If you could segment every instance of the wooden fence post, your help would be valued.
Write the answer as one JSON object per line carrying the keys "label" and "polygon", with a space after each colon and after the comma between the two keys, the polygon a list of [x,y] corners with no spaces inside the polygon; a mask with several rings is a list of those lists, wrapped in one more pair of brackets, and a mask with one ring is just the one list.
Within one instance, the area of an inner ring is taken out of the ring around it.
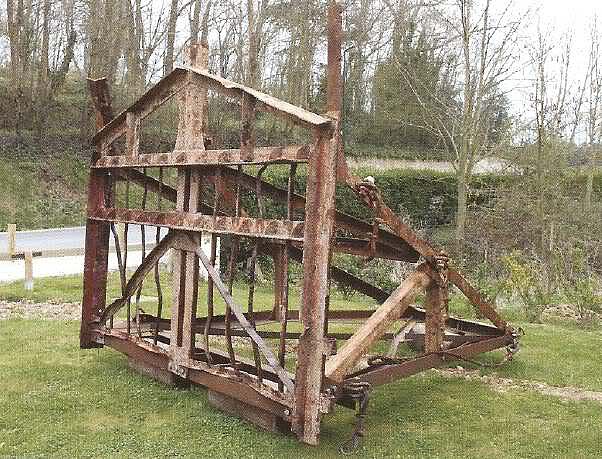
{"label": "wooden fence post", "polygon": [[25,275],[24,288],[29,291],[33,290],[34,283],[33,280],[33,256],[32,252],[25,252],[24,256],[25,266]]}
{"label": "wooden fence post", "polygon": [[8,224],[8,255],[10,259],[15,253],[16,247],[16,224]]}

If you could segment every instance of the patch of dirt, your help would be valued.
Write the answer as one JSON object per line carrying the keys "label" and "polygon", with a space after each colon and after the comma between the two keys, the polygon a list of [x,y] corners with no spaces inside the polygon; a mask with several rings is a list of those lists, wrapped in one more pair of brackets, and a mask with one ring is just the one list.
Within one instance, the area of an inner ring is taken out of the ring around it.
{"label": "patch of dirt", "polygon": [[511,390],[530,390],[545,395],[557,397],[569,401],[593,401],[602,403],[602,392],[590,391],[574,387],[561,387],[553,386],[543,383],[527,380],[517,380],[509,378],[504,378],[494,374],[490,375],[481,375],[479,370],[469,370],[459,366],[458,367],[449,369],[438,369],[432,370],[443,377],[454,378],[460,378],[475,381],[479,381],[487,385],[497,392],[501,393],[505,393]]}
{"label": "patch of dirt", "polygon": [[80,320],[81,316],[81,305],[78,303],[37,303],[25,301],[17,302],[8,302],[0,301],[0,320],[5,320],[13,318],[34,319],[57,320]]}
{"label": "patch of dirt", "polygon": [[559,321],[577,323],[586,323],[599,322],[602,320],[602,316],[594,311],[588,310],[583,311],[581,315],[575,306],[570,304],[562,304],[554,306],[548,307],[542,312],[541,321],[549,323],[555,323]]}

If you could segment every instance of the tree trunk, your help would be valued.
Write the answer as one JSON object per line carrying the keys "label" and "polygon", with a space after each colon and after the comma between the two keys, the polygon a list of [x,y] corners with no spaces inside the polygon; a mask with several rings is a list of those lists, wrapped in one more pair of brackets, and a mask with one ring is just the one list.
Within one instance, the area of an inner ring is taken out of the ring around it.
{"label": "tree trunk", "polygon": [[23,0],[17,0],[16,7],[14,0],[7,0],[7,28],[9,39],[11,61],[10,64],[10,83],[15,92],[15,106],[16,110],[15,123],[15,127],[16,141],[18,145],[22,144],[22,134],[24,113],[24,89],[23,85],[24,75],[24,69],[26,65],[26,41],[25,12]]}
{"label": "tree trunk", "polygon": [[247,68],[247,84],[251,87],[256,87],[259,78],[258,71],[258,60],[259,48],[257,32],[260,25],[256,23],[255,11],[254,10],[253,0],[247,0],[248,35],[249,43],[248,70]]}
{"label": "tree trunk", "polygon": [[[16,15],[14,1],[12,0],[7,0],[7,28],[10,50],[10,78],[12,87],[16,87],[18,81],[19,71],[19,29],[18,20]],[[18,2],[22,5],[22,0]]]}
{"label": "tree trunk", "polygon": [[200,43],[208,48],[208,38],[209,28],[208,26],[209,22],[209,18],[212,5],[212,0],[209,0],[206,5],[201,26],[201,32]]}
{"label": "tree trunk", "polygon": [[457,256],[462,256],[464,248],[464,239],[467,217],[467,194],[468,186],[467,167],[466,162],[461,160],[458,165],[458,170],[456,175],[457,179],[457,202],[456,217],[455,240],[455,247]]}
{"label": "tree trunk", "polygon": [[457,181],[457,208],[455,241],[457,256],[461,257],[463,253],[467,212],[467,191],[469,175],[469,167],[473,145],[474,132],[473,127],[474,105],[473,71],[471,61],[471,35],[472,31],[471,14],[471,4],[462,0],[460,4],[462,23],[462,47],[464,59],[464,88],[462,112],[462,138],[460,148],[458,152],[456,177]]}
{"label": "tree trunk", "polygon": [[193,0],[192,5],[193,10],[192,17],[190,21],[190,25],[191,41],[193,44],[198,42],[200,29],[201,5],[201,0]]}
{"label": "tree trunk", "polygon": [[164,63],[164,75],[169,74],[173,70],[174,58],[174,48],[175,44],[176,28],[178,16],[178,0],[171,0],[170,12],[169,13],[167,29],[167,36],[166,49]]}
{"label": "tree trunk", "polygon": [[585,210],[586,216],[591,216],[592,208],[593,182],[594,184],[594,168],[593,161],[590,160],[588,167],[587,174],[586,188],[585,197]]}
{"label": "tree trunk", "polygon": [[141,6],[140,0],[136,0],[133,4],[128,3],[126,6],[127,10],[126,14],[127,20],[127,40],[126,53],[127,69],[125,79],[128,94],[139,94],[143,88],[145,76],[143,72],[140,52],[142,44],[142,30],[139,28],[142,27]]}
{"label": "tree trunk", "polygon": [[40,52],[38,68],[36,110],[34,114],[34,124],[35,136],[37,144],[41,149],[42,143],[42,134],[44,129],[47,111],[48,93],[49,55],[49,20],[51,5],[49,0],[44,0],[42,14],[42,44]]}

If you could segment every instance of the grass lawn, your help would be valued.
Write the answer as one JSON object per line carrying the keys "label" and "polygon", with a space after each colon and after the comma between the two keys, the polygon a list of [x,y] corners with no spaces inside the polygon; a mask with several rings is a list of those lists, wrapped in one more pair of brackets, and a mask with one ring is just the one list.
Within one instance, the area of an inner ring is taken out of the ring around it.
{"label": "grass lawn", "polygon": [[[211,407],[203,389],[178,390],[165,387],[130,370],[125,357],[109,349],[81,351],[78,347],[78,322],[11,320],[0,323],[0,456],[112,456],[305,457],[339,457],[337,447],[350,436],[354,413],[341,408],[333,415],[326,417],[322,425],[321,445],[317,448],[299,445],[293,437],[285,437],[261,431],[251,425],[221,413]],[[602,405],[592,402],[571,402],[521,389],[499,394],[481,382],[446,378],[430,371],[374,391],[369,409],[366,438],[358,457],[601,457]],[[570,385],[602,392],[602,361],[598,357],[602,342],[602,333],[555,326],[523,324],[526,332],[522,349],[513,362],[494,370],[501,376],[539,381],[558,386]],[[37,280],[33,298],[40,301],[49,299],[80,301],[79,278]],[[0,288],[0,298],[18,298],[18,284],[2,284]],[[335,295],[335,303],[340,307],[361,307],[367,304],[356,297],[351,301]],[[481,357],[486,362],[497,361],[501,353]],[[259,296],[267,301],[270,293],[262,290]],[[239,286],[236,294],[243,299],[245,291]]]}

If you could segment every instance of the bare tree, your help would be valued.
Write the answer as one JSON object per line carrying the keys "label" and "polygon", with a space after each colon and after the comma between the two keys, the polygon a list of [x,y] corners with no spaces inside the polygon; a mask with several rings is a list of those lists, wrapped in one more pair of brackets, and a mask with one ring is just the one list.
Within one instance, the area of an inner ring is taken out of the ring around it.
{"label": "bare tree", "polygon": [[252,87],[257,87],[261,79],[261,70],[259,62],[262,44],[263,29],[266,18],[267,0],[261,0],[259,3],[259,9],[257,10],[254,4],[254,0],[247,0],[248,42],[248,61],[247,76],[246,80],[248,85]]}
{"label": "bare tree", "polygon": [[22,0],[7,0],[7,25],[11,58],[10,65],[10,77],[11,85],[15,90],[15,99],[17,115],[15,122],[17,141],[21,142],[24,117],[25,92],[27,87],[31,88],[31,81],[27,82],[25,77],[30,64],[33,41],[32,13],[33,5],[31,0],[26,1]]}
{"label": "bare tree", "polygon": [[601,121],[602,114],[600,108],[602,93],[602,68],[600,65],[600,33],[598,26],[597,18],[594,18],[590,30],[590,40],[591,46],[588,67],[588,73],[584,87],[587,87],[586,137],[587,135],[586,161],[587,177],[584,204],[584,209],[587,215],[591,214],[594,176],[594,160],[597,152],[600,148],[602,133]]}
{"label": "bare tree", "polygon": [[487,153],[489,144],[487,120],[490,98],[500,91],[502,83],[517,70],[512,67],[512,63],[517,44],[520,19],[508,17],[512,2],[508,2],[504,10],[495,17],[492,13],[491,0],[485,0],[483,5],[477,6],[475,0],[457,0],[460,22],[459,32],[462,52],[461,65],[463,72],[462,91],[463,95],[462,102],[460,134],[460,144],[456,152],[456,170],[458,198],[456,228],[456,243],[458,252],[462,253],[467,214],[467,197],[473,168],[478,159]]}
{"label": "bare tree", "polygon": [[[424,123],[423,128],[439,136],[453,158],[457,184],[457,204],[455,238],[457,252],[462,254],[467,220],[468,194],[474,166],[482,158],[492,152],[491,126],[490,122],[495,106],[492,102],[505,92],[504,83],[518,72],[515,63],[519,47],[519,31],[521,27],[521,17],[513,10],[514,2],[507,2],[500,11],[493,8],[491,0],[455,0],[435,2],[426,5],[432,52],[438,53],[441,65],[440,86],[446,89],[445,93],[435,93],[423,83],[411,68],[404,68],[402,72],[407,84],[413,91],[423,112]],[[459,96],[451,99],[444,96],[451,91]]]}
{"label": "bare tree", "polygon": [[174,50],[176,34],[176,27],[179,14],[178,8],[179,4],[179,0],[171,0],[167,24],[167,31],[166,36],[167,38],[165,55],[163,63],[164,69],[163,74],[166,75],[172,71],[174,62]]}
{"label": "bare tree", "polygon": [[191,42],[198,42],[200,37],[200,43],[207,43],[208,41],[209,20],[212,4],[211,0],[206,1],[205,10],[202,16],[202,22],[201,19],[202,4],[201,0],[193,0],[191,3],[192,12],[190,21],[190,26]]}

